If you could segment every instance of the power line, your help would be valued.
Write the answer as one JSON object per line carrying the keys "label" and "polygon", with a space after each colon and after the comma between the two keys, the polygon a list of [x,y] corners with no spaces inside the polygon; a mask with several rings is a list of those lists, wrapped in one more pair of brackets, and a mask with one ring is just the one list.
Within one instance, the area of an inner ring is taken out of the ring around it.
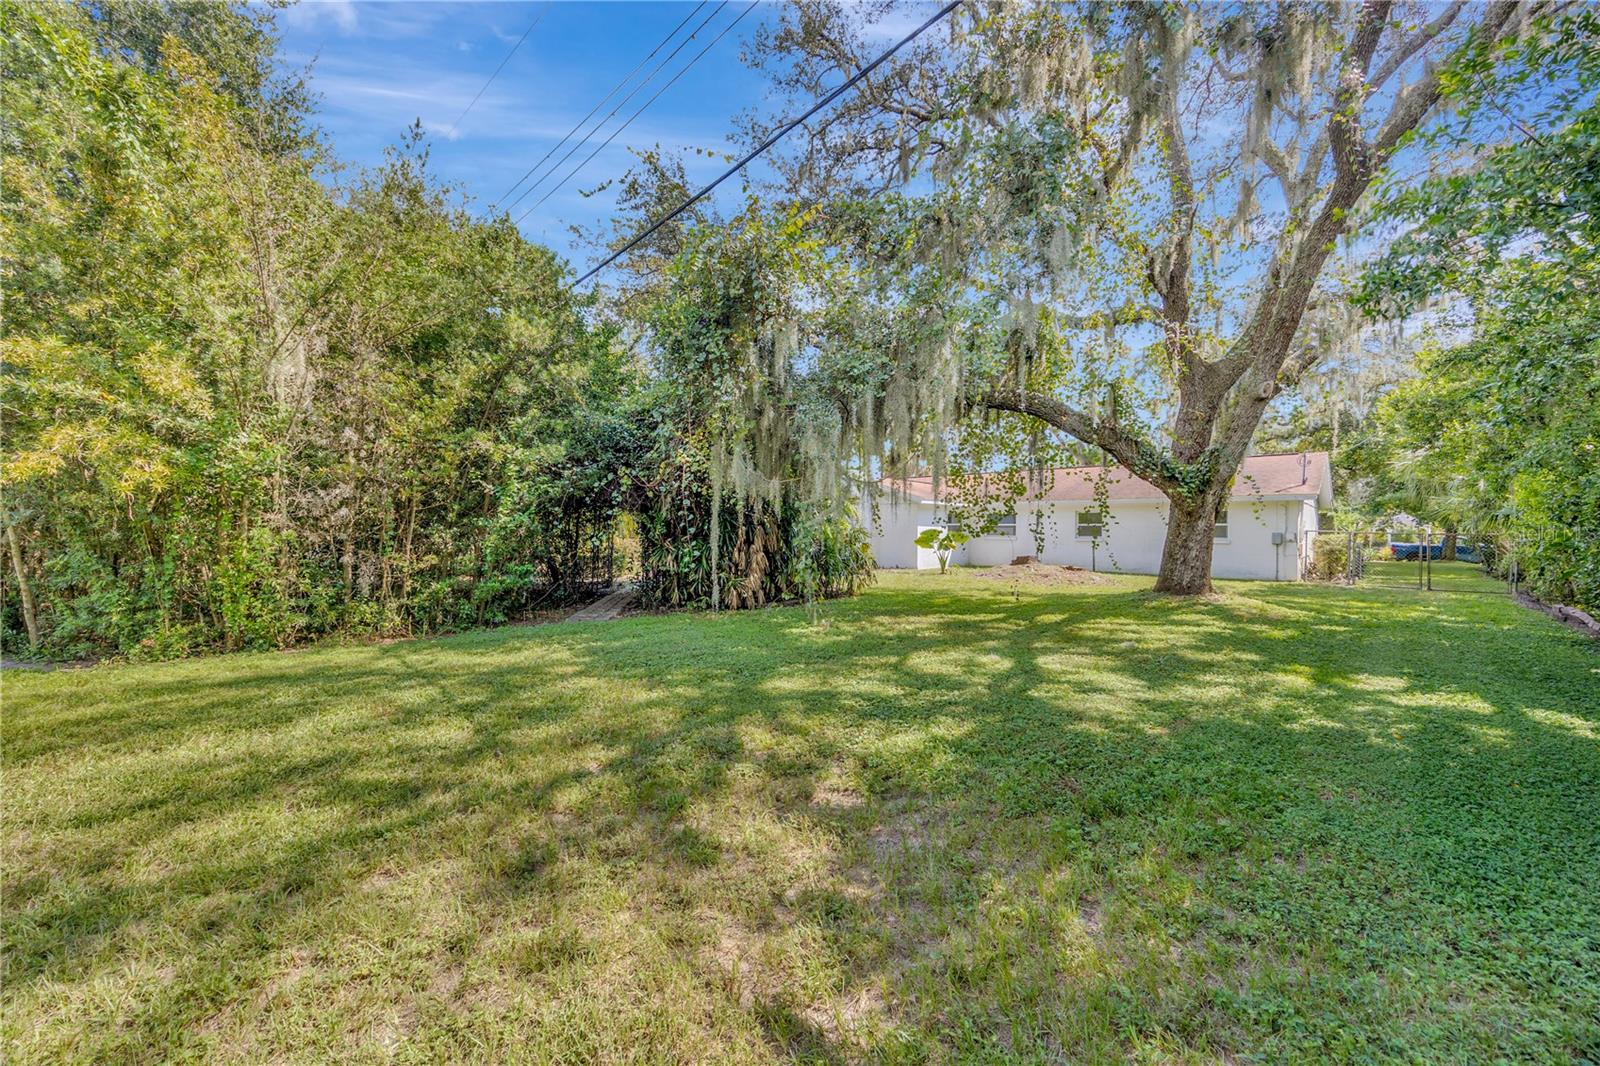
{"label": "power line", "polygon": [[756,6],[757,0],[753,0],[750,4],[692,59],[609,136],[540,199],[516,220],[517,224],[548,200],[590,162],[667,90],[674,84],[742,20]]}
{"label": "power line", "polygon": [[[558,189],[585,165],[601,150],[646,109],[663,93],[669,88],[687,72],[691,68],[713,47],[725,36],[756,6],[759,0],[752,0],[752,2],[731,22],[719,32],[713,40],[709,43],[697,54],[664,85],[644,104],[638,109],[615,131],[611,135],[604,144],[597,148],[576,168],[565,177],[555,188],[551,189],[539,203],[543,203],[551,195]],[[599,125],[602,125],[612,117],[640,88],[649,83],[666,63],[670,61],[682,48],[685,45],[703,30],[708,23],[718,14],[723,7],[727,6],[728,0],[723,0],[705,21],[699,26],[659,65],[622,101],[617,106]],[[477,284],[479,288],[487,295],[493,296],[491,288],[469,258],[462,261],[462,264],[467,268],[467,272]],[[448,308],[446,310],[439,313],[424,320],[424,322],[413,328],[419,328],[438,319],[448,312]],[[689,19],[685,19],[672,31],[662,43],[663,45],[674,36]],[[572,151],[569,151],[568,155],[563,157],[562,162],[578,149],[588,142],[589,137],[586,136],[583,141],[573,147]],[[516,220],[518,223],[529,213],[540,205],[536,204]],[[536,183],[535,186],[531,186],[523,195],[525,195],[533,190],[539,183]],[[704,6],[704,1],[694,9],[697,11]],[[621,84],[625,84],[629,78],[624,78]],[[641,61],[640,66],[650,58],[647,56],[645,61]],[[540,179],[541,184],[544,179],[544,177]],[[553,167],[550,173],[555,172]],[[598,110],[599,105],[597,105],[595,110]],[[659,51],[660,45],[655,51]],[[593,132],[592,130],[589,136],[592,136]],[[694,12],[689,16],[692,18]],[[606,101],[602,100],[601,105]],[[549,176],[548,172],[545,177]],[[655,54],[653,50],[651,54]]]}
{"label": "power line", "polygon": [[488,210],[492,213],[497,205],[512,193],[565,143],[652,58],[705,6],[706,0],[701,1],[625,76],[554,146],[492,204]]}
{"label": "power line", "polygon": [[543,175],[520,193],[510,203],[503,205],[503,210],[509,211],[534,191],[581,148],[669,63],[726,7],[729,0],[722,0],[715,9],[682,41],[637,85],[602,119],[585,136],[583,140],[575,144]]}
{"label": "power line", "polygon": [[[651,71],[649,75],[622,100],[595,128],[597,129],[617,113],[638,90],[650,82],[663,67],[674,58],[679,51],[699,34],[711,20],[715,18],[722,8],[727,6],[728,0],[723,0],[711,14],[682,42],[655,68]],[[596,111],[619,89],[628,82],[637,71],[653,56],[681,30],[684,25],[693,18],[694,14],[704,7],[707,0],[701,0],[685,19],[684,19],[664,38],[660,44],[635,67],[633,71],[619,82],[618,85],[601,100],[590,113],[591,117],[595,110]],[[486,296],[493,297],[494,293],[492,288],[477,268],[473,263],[470,257],[461,260],[461,265],[466,268],[466,272]],[[415,324],[411,327],[412,333],[438,321],[448,314],[449,314],[451,309],[448,306],[433,314],[426,317],[420,322]],[[585,137],[583,141],[573,147],[563,159],[556,164],[558,166],[568,158],[570,158],[571,154],[588,142],[589,137],[593,135],[593,130],[589,135]],[[739,20],[743,18],[743,14],[747,14],[749,10],[756,5],[753,1],[749,8],[736,19],[727,29],[731,29],[733,24],[736,24]],[[539,184],[545,179],[541,177],[540,182],[537,182],[517,198],[519,200]],[[574,127],[573,133],[587,120],[588,116]],[[517,185],[529,175],[525,174],[520,180],[511,187],[515,189]],[[531,174],[540,164],[536,163],[534,167],[530,169],[528,173]],[[727,32],[726,28],[722,33],[718,35],[718,40]],[[564,138],[561,143],[565,143],[568,138]],[[678,77],[684,72],[680,71]],[[701,55],[703,55],[705,50],[702,50]],[[692,66],[694,61],[691,61],[690,66]],[[568,137],[571,137],[571,132],[569,132]],[[547,153],[546,158],[552,153]],[[658,90],[657,96],[661,95]],[[550,150],[553,154],[554,149]],[[540,163],[544,162],[541,158]],[[684,70],[689,69],[686,66]],[[637,117],[637,111],[634,117]],[[715,39],[712,44],[716,43]],[[696,61],[698,60],[699,56],[697,56]],[[560,144],[555,147],[559,148]],[[672,80],[676,81],[676,77]],[[546,178],[550,175],[546,174]],[[552,168],[552,174],[554,169]]]}
{"label": "power line", "polygon": [[574,282],[572,287],[577,288],[643,241],[660,228],[706,196],[725,180],[741,169],[787,134],[827,106],[863,79],[900,49],[959,7],[965,0],[953,0],[938,12],[816,103],[806,112],[771,134],[758,146],[712,181]]}
{"label": "power line", "polygon": [[728,0],[723,0],[700,22],[702,23],[692,29],[689,35],[678,42],[674,49],[667,54],[667,58],[656,64],[640,83],[627,91],[627,96],[619,100],[615,107],[606,113],[605,117],[590,128],[589,133],[584,134],[584,138],[565,151],[567,153],[550,165],[550,170],[545,171],[539,176],[538,180],[518,193],[516,198],[501,209],[508,213],[543,184],[568,160],[580,149],[588,144],[591,137],[597,134],[605,123],[611,122],[618,112],[646,86],[650,84],[667,64],[677,58],[677,54],[684,50],[689,43],[701,33],[722,11],[728,4]]}
{"label": "power line", "polygon": [[551,0],[547,1],[530,24],[461,113],[451,125],[452,134],[459,132],[459,124],[473,108],[499,74],[550,9]]}

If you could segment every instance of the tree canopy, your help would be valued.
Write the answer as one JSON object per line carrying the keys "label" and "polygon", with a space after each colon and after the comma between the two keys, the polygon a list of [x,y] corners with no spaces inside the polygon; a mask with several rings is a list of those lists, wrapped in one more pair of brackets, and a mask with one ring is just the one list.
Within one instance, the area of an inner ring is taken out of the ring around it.
{"label": "tree canopy", "polygon": [[1447,301],[1445,313],[1464,342],[1437,342],[1423,351],[1414,377],[1385,397],[1369,427],[1350,446],[1349,464],[1368,477],[1374,503],[1417,499],[1450,522],[1504,536],[1515,546],[1518,566],[1539,595],[1591,608],[1600,607],[1600,256],[1600,48],[1600,14],[1581,8],[1543,32],[1523,37],[1498,56],[1480,48],[1446,71],[1459,105],[1455,116],[1428,139],[1437,150],[1473,144],[1483,125],[1517,114],[1511,139],[1492,148],[1470,168],[1391,190],[1381,203],[1381,216],[1406,228],[1365,275],[1358,297],[1374,313],[1404,314],[1429,301]]}
{"label": "tree canopy", "polygon": [[[818,310],[807,317],[749,302],[734,367],[722,360],[709,373],[751,382],[729,467],[802,449],[812,463],[896,475],[918,460],[945,477],[965,426],[980,419],[1013,419],[992,441],[1044,440],[1040,425],[1099,449],[1158,487],[1170,502],[1167,542],[1158,588],[1187,593],[1208,588],[1212,518],[1272,401],[1364,328],[1348,299],[1355,259],[1338,251],[1354,233],[1375,181],[1402,158],[1408,139],[1440,112],[1454,64],[1517,38],[1544,9],[1510,4],[1440,9],[1375,2],[1356,6],[966,5],[945,47],[925,44],[866,79],[852,100],[816,122],[804,150],[788,159],[784,194],[768,212],[773,226],[800,225],[791,245],[823,245],[826,268],[803,276],[805,294],[786,303]],[[862,14],[841,4],[804,3],[787,10],[779,28],[758,38],[752,52],[797,98],[818,93],[837,72],[859,67],[869,53]],[[679,269],[727,278],[740,265],[689,255]],[[805,317],[802,342],[781,343]]]}
{"label": "tree canopy", "polygon": [[630,372],[607,332],[587,325],[552,254],[526,243],[507,222],[479,222],[428,173],[426,147],[413,137],[373,171],[341,171],[312,125],[297,81],[281,91],[266,77],[274,38],[252,9],[205,5],[19,6],[5,13],[4,210],[7,306],[0,398],[6,421],[5,520],[15,548],[12,578],[38,587],[43,620],[29,619],[52,653],[170,654],[191,648],[273,646],[336,630],[387,631],[493,621],[530,606],[569,550],[527,508],[519,487],[560,466],[573,423],[619,388]]}
{"label": "tree canopy", "polygon": [[[419,128],[368,169],[341,166],[302,78],[279,72],[271,10],[239,4],[11,5],[3,13],[4,451],[0,464],[8,561],[0,623],[51,656],[280,646],[330,633],[405,632],[495,622],[576,597],[608,575],[619,528],[636,543],[640,585],[655,603],[738,607],[851,593],[871,578],[857,516],[870,524],[882,481],[930,474],[980,532],[1064,463],[1118,461],[1164,493],[1168,524],[1158,589],[1187,594],[1208,589],[1213,518],[1248,451],[1267,442],[1331,447],[1356,497],[1516,538],[1540,594],[1594,606],[1600,597],[1595,211],[1600,179],[1596,13],[1555,3],[1428,6],[1372,0],[1350,5],[966,4],[819,115],[738,210],[701,204],[650,235],[602,297],[573,295],[569,266],[434,177]],[[742,136],[758,139],[878,54],[871,26],[889,7],[804,0],[754,36],[746,56],[769,73],[783,108],[747,116]],[[682,162],[656,148],[619,180],[615,224],[593,237],[619,249],[688,193]]]}

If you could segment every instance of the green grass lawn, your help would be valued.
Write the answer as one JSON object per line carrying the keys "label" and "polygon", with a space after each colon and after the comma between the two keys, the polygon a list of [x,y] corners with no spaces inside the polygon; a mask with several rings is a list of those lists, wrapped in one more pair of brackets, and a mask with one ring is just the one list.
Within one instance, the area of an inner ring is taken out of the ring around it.
{"label": "green grass lawn", "polygon": [[1411,588],[1428,587],[1435,591],[1460,592],[1478,592],[1504,594],[1507,587],[1505,583],[1487,574],[1479,564],[1462,561],[1435,560],[1431,562],[1373,559],[1367,562],[1360,584],[1371,587]]}
{"label": "green grass lawn", "polygon": [[441,640],[5,677],[4,688],[4,1061],[766,1062],[787,1059],[909,1062],[1596,1061],[1600,1047],[1600,648],[1502,596],[1238,583],[1208,602],[1163,601],[1139,578],[1058,590],[1006,586],[962,574],[890,574],[859,600],[798,609],[490,631]]}

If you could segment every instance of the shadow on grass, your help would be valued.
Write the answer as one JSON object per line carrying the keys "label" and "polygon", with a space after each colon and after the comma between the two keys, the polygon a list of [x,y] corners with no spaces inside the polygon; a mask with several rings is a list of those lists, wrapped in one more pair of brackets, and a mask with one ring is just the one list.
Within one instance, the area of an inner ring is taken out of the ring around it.
{"label": "shadow on grass", "polygon": [[[179,971],[134,989],[129,1007],[84,1023],[93,1053],[146,1060],[205,1046],[205,1027],[263,985],[286,941],[384,872],[448,862],[482,927],[450,944],[451,965],[463,966],[497,926],[536,912],[546,924],[594,870],[637,893],[643,913],[691,955],[708,996],[745,1011],[775,1050],[820,1060],[940,1047],[956,1056],[1089,1057],[1137,1046],[1272,1054],[1321,1047],[1355,1031],[1367,1045],[1463,1051],[1520,1039],[1527,1050],[1576,1053],[1595,1040],[1600,994],[1600,847],[1599,656],[1576,638],[1504,601],[1448,602],[1396,593],[1244,586],[1218,601],[1178,603],[1133,590],[1033,594],[917,581],[828,607],[824,626],[795,611],[658,617],[288,656],[256,656],[32,680],[6,709],[8,773],[100,783],[92,799],[7,820],[7,994],[46,1007],[125,955],[127,942],[161,925]],[[1097,968],[1061,957],[1062,926],[1039,931],[1040,914],[996,925],[996,899],[1021,890],[1058,893]],[[761,971],[761,942],[797,936],[833,963],[829,1001],[869,1005],[823,1011],[799,961]],[[738,835],[741,817],[823,849],[821,889]],[[541,943],[538,967],[579,965],[582,930]],[[1406,973],[1457,1004],[1418,1003],[1391,985]],[[1470,1009],[1476,1029],[1449,1031]]]}

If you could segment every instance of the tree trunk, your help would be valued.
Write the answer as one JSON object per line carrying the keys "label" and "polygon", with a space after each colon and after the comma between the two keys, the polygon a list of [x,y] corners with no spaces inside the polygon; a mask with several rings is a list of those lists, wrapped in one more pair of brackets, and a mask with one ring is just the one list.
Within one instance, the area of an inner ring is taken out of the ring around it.
{"label": "tree trunk", "polygon": [[26,573],[22,551],[14,526],[7,524],[5,533],[18,584],[24,621],[28,636],[30,648],[37,648],[39,641],[39,634],[34,602],[29,581]]}
{"label": "tree trunk", "polygon": [[1171,505],[1161,563],[1155,591],[1177,595],[1197,595],[1210,592],[1212,587],[1210,578],[1215,529],[1215,504],[1206,498],[1196,504]]}
{"label": "tree trunk", "polygon": [[[1249,440],[1237,443],[1235,452],[1224,451],[1210,485],[1195,499],[1179,493],[1181,486],[1164,477],[1161,470],[1144,464],[1139,438],[1124,433],[1115,423],[1096,422],[1052,397],[1016,389],[988,391],[980,400],[980,406],[1030,415],[1087,443],[1098,444],[1135,473],[1156,485],[1170,500],[1170,514],[1156,591],[1180,595],[1195,595],[1209,592],[1217,506],[1227,493]],[[1193,464],[1201,459],[1210,443],[1227,383],[1217,378],[1206,384],[1186,377],[1174,433],[1173,455],[1180,463]],[[1259,421],[1259,409],[1248,425],[1253,428]]]}
{"label": "tree trunk", "polygon": [[1457,549],[1458,537],[1458,531],[1453,527],[1446,527],[1443,538],[1440,557],[1442,561],[1456,561],[1458,557]]}
{"label": "tree trunk", "polygon": [[353,532],[347,532],[344,539],[341,560],[343,568],[343,598],[346,605],[352,604],[354,597],[354,575],[355,561]]}

